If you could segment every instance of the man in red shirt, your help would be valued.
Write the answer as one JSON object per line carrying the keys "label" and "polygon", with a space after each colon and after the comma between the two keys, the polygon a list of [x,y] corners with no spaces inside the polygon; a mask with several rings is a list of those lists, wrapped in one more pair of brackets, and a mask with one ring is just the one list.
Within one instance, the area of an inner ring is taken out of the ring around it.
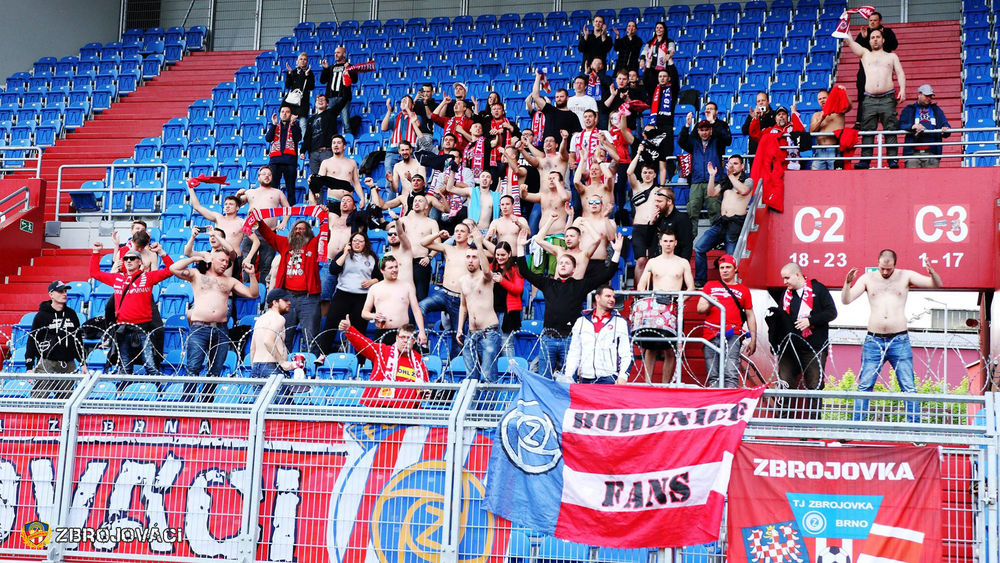
{"label": "man in red shirt", "polygon": [[[742,341],[747,337],[746,352],[748,356],[754,354],[756,347],[756,324],[749,287],[736,282],[737,263],[734,257],[728,254],[720,257],[716,262],[721,281],[711,280],[701,289],[725,308],[725,327],[721,327],[721,310],[713,306],[704,298],[700,298],[697,307],[698,313],[707,314],[702,337],[711,342],[717,347],[721,345],[721,335],[725,334],[726,342],[724,374],[724,387],[735,388],[740,387],[740,376],[738,366]],[[719,372],[719,353],[709,345],[705,345],[704,350],[709,386],[720,387],[717,377]]]}
{"label": "man in red shirt", "polygon": [[468,144],[468,142],[463,134],[469,134],[473,122],[471,118],[466,117],[467,102],[461,99],[454,100],[454,117],[445,117],[445,110],[452,101],[450,97],[445,96],[444,100],[430,116],[431,121],[443,128],[443,134],[452,133],[456,138],[456,147],[459,151],[463,151]]}
{"label": "man in red shirt", "polygon": [[[318,263],[325,258],[325,245],[329,238],[329,230],[327,221],[322,221],[319,235],[315,236],[308,222],[299,220],[294,224],[288,237],[278,235],[263,221],[258,224],[258,231],[261,236],[282,257],[275,279],[274,287],[286,289],[291,296],[291,309],[286,315],[286,326],[285,339],[286,349],[292,352],[296,325],[302,330],[302,335],[306,350],[317,355],[321,354],[317,340],[320,330],[321,315],[320,308],[321,283]],[[324,248],[324,255],[320,254],[319,250],[321,243]]]}
{"label": "man in red shirt", "polygon": [[[354,328],[347,317],[339,323],[338,329],[342,331],[357,353],[372,362],[371,381],[399,382],[429,382],[428,371],[422,360],[421,354],[413,351],[416,329],[413,324],[406,324],[398,329],[395,342],[391,345],[376,343],[369,339]],[[379,388],[365,388],[360,402],[367,407],[395,408],[419,408],[421,390],[412,388],[381,387]]]}
{"label": "man in red shirt", "polygon": [[164,266],[157,270],[148,272],[143,271],[141,264],[142,258],[139,252],[132,250],[127,251],[123,258],[125,272],[108,273],[100,271],[100,257],[104,243],[94,242],[89,276],[114,288],[113,300],[117,321],[113,334],[118,348],[119,357],[125,371],[131,374],[136,360],[141,355],[147,375],[157,373],[153,347],[150,341],[150,332],[155,328],[152,298],[152,289],[154,285],[166,279],[172,275],[168,268],[173,262],[157,242],[150,244],[149,249],[161,256]]}

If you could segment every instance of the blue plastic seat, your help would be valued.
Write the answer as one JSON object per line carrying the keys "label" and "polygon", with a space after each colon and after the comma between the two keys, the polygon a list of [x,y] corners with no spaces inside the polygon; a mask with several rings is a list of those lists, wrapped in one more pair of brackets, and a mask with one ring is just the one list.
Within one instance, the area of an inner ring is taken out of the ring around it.
{"label": "blue plastic seat", "polygon": [[185,38],[186,42],[186,49],[193,51],[199,51],[204,49],[204,39],[208,29],[204,26],[193,26],[187,30]]}

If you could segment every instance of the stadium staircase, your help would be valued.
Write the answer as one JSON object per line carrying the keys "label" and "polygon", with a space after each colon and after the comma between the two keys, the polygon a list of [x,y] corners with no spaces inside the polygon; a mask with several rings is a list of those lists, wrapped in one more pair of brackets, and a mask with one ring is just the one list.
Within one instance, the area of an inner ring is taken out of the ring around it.
{"label": "stadium staircase", "polygon": [[[960,128],[963,122],[962,93],[962,30],[958,20],[914,23],[896,23],[890,25],[899,42],[899,47],[895,52],[899,57],[906,76],[907,104],[915,102],[918,87],[924,83],[932,85],[935,93],[935,102],[941,107],[952,128]],[[836,83],[845,86],[853,102],[857,100],[856,76],[860,59],[845,47],[841,52],[837,72]],[[941,167],[961,167],[961,159],[951,158],[941,160]],[[945,154],[961,154],[962,147],[957,145],[944,147]],[[856,105],[848,115],[848,123],[856,123],[857,115]],[[897,109],[901,111],[903,104],[898,104]],[[934,56],[927,56],[930,48]],[[857,28],[851,28],[856,35]]]}
{"label": "stadium staircase", "polygon": [[[59,167],[68,164],[107,164],[117,159],[132,157],[136,143],[147,137],[157,137],[161,134],[163,125],[172,118],[186,113],[189,105],[196,100],[212,96],[212,88],[235,72],[240,67],[253,63],[258,51],[221,51],[192,53],[155,78],[148,80],[133,93],[121,100],[57,142],[44,153],[41,175],[50,185],[46,206],[45,220],[55,220],[56,185]],[[84,181],[104,179],[105,169],[67,170],[64,174],[64,188],[78,188]],[[61,199],[62,211],[69,211],[70,198],[65,196]],[[27,177],[29,173],[24,172],[20,176]]]}
{"label": "stadium staircase", "polygon": [[37,312],[39,303],[47,299],[47,287],[52,280],[61,280],[68,283],[73,280],[85,280],[89,278],[89,264],[91,249],[61,249],[48,245],[42,251],[41,256],[31,259],[30,263],[20,267],[17,274],[7,277],[7,281],[0,286],[0,326],[15,325],[27,313]]}

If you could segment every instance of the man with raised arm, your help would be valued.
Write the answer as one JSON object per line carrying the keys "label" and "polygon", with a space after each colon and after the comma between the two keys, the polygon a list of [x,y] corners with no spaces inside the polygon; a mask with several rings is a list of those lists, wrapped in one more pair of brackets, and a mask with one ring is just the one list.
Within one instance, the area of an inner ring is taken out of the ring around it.
{"label": "man with raised arm", "polygon": [[[846,121],[845,114],[851,110],[851,101],[843,85],[836,85],[832,91],[821,90],[816,97],[821,109],[811,115],[809,127],[809,133],[833,133],[844,129]],[[814,144],[812,153],[814,158],[831,159],[829,160],[813,160],[810,167],[813,170],[831,170],[844,166],[833,159],[841,154],[839,148],[840,142],[838,136],[830,135],[814,136]],[[831,96],[835,98],[836,107],[827,108],[827,101]],[[846,101],[846,105],[839,104]]]}
{"label": "man with raised arm", "polygon": [[695,243],[695,286],[700,287],[707,283],[708,272],[707,255],[719,242],[724,241],[727,254],[734,254],[748,211],[747,207],[753,190],[752,181],[744,175],[744,165],[742,156],[735,154],[728,158],[726,169],[726,176],[717,184],[715,180],[718,171],[714,165],[709,164],[707,195],[717,199],[721,193],[722,200],[719,214],[712,219],[712,224]]}
{"label": "man with raised arm", "polygon": [[[677,245],[677,238],[671,229],[667,229],[659,234],[660,255],[649,260],[636,287],[637,291],[659,291],[676,292],[684,289],[691,290],[695,287],[689,261],[674,255],[674,251]],[[664,349],[665,355],[661,376],[661,383],[671,382],[676,364],[676,354],[673,342],[662,342],[650,341],[644,348],[643,360],[647,381],[651,381],[658,351]],[[676,336],[676,302],[666,308],[665,314],[674,316],[673,334],[656,334],[655,337]],[[634,331],[640,327],[633,327]]]}
{"label": "man with raised arm", "polygon": [[567,90],[563,88],[558,89],[554,96],[554,104],[550,104],[540,93],[540,82],[543,74],[536,71],[531,97],[537,107],[545,116],[544,130],[542,136],[543,140],[548,137],[559,138],[564,132],[567,136],[582,130],[581,121],[568,107],[569,96]]}
{"label": "man with raised arm", "polygon": [[[884,51],[884,36],[882,30],[874,29],[869,31],[868,36],[871,49],[867,49],[858,43],[848,35],[843,42],[859,57],[866,76],[865,82],[864,101],[861,106],[858,124],[859,131],[875,131],[880,122],[884,130],[899,130],[899,122],[896,110],[896,103],[905,101],[906,78],[897,54]],[[855,168],[869,168],[868,158],[872,157],[873,148],[862,148],[861,155],[864,160],[859,161]],[[896,158],[898,147],[891,146],[886,148],[890,168],[899,168]],[[885,140],[886,145],[895,145],[897,139],[896,135],[886,135]],[[893,82],[893,72],[899,83],[899,92],[895,90]],[[873,136],[864,142],[871,145],[874,141]]]}
{"label": "man with raised arm", "polygon": [[332,137],[330,147],[332,155],[321,163],[318,174],[310,178],[310,191],[314,193],[321,192],[324,186],[326,189],[325,197],[320,195],[317,202],[321,204],[325,198],[327,205],[335,214],[340,207],[336,204],[349,195],[352,189],[363,208],[366,200],[360,181],[357,164],[355,160],[345,155],[346,143],[345,138],[339,134]]}
{"label": "man with raised arm", "polygon": [[597,193],[591,193],[585,197],[582,216],[575,219],[572,225],[580,229],[581,238],[580,245],[586,248],[593,247],[594,249],[590,257],[590,261],[585,269],[585,276],[597,275],[596,269],[603,268],[607,255],[607,249],[610,242],[614,240],[617,231],[614,222],[607,218],[606,209],[606,202],[603,196]]}
{"label": "man with raised arm", "polygon": [[[400,99],[400,109],[393,120],[394,106],[391,99],[386,99],[386,112],[380,124],[380,129],[383,133],[392,130],[389,146],[386,151],[385,166],[388,175],[395,176],[395,164],[401,161],[402,155],[401,149],[404,141],[412,154],[412,143],[415,143],[418,137],[422,136],[419,117],[415,112],[413,99],[407,95]],[[397,182],[394,178],[394,186],[398,186]]]}
{"label": "man with raised arm", "polygon": [[[263,165],[258,171],[258,179],[259,187],[248,190],[239,190],[235,195],[238,199],[239,204],[247,203],[251,211],[258,209],[285,208],[286,212],[280,220],[275,217],[265,218],[262,222],[273,230],[282,231],[287,225],[289,215],[287,211],[290,207],[288,200],[283,192],[272,186],[273,174],[270,168]],[[258,253],[259,259],[259,265],[258,269],[261,280],[267,280],[275,254],[275,249],[263,241],[260,241]],[[241,242],[240,250],[244,258],[251,257],[252,243],[249,238],[244,238]]]}
{"label": "man with raised arm", "polygon": [[266,300],[267,310],[257,318],[254,325],[250,345],[251,377],[258,378],[267,378],[280,369],[287,372],[291,371],[296,367],[294,363],[287,360],[288,353],[285,344],[285,320],[284,315],[289,312],[291,305],[290,297],[286,291],[278,287],[267,292]]}
{"label": "man with raised arm", "polygon": [[[656,254],[652,251],[656,246],[656,230],[654,225],[659,214],[656,204],[656,193],[657,189],[656,180],[657,170],[652,165],[646,164],[639,165],[643,150],[641,146],[627,169],[627,176],[631,189],[632,196],[631,201],[634,212],[631,241],[635,263],[635,280],[641,279],[643,271],[649,259]],[[636,174],[637,166],[639,171],[638,178]]]}
{"label": "man with raised arm", "polygon": [[559,171],[553,170],[543,179],[544,185],[538,194],[529,193],[526,186],[521,187],[522,191],[521,198],[531,202],[540,202],[541,208],[541,215],[543,219],[547,216],[553,216],[550,232],[559,233],[564,231],[566,222],[568,216],[566,203],[570,201],[571,196],[565,188],[563,174]]}
{"label": "man with raised arm", "polygon": [[588,279],[577,279],[572,276],[577,266],[575,259],[566,253],[558,257],[554,278],[537,274],[530,269],[524,256],[524,248],[529,234],[523,230],[519,235],[516,251],[518,267],[522,276],[541,291],[545,298],[545,308],[543,324],[543,331],[540,341],[540,370],[542,375],[549,378],[554,378],[556,372],[561,370],[566,359],[570,342],[572,326],[581,313],[586,296],[594,289],[609,282],[618,268],[623,242],[622,236],[618,235],[612,245],[614,252],[610,266],[601,275]]}
{"label": "man with raised arm", "polygon": [[[601,237],[596,233],[592,233],[587,239],[587,244],[583,245],[582,231],[591,227],[585,223],[578,226],[570,226],[565,228],[564,236],[565,248],[554,245],[546,240],[546,236],[552,233],[554,222],[558,220],[555,215],[551,214],[542,220],[539,232],[531,239],[546,252],[555,257],[557,266],[563,255],[572,257],[574,267],[571,277],[580,280],[584,279],[590,268],[591,261]],[[603,268],[603,259],[594,263]]]}
{"label": "man with raised arm", "polygon": [[[942,286],[942,279],[925,258],[923,264],[928,275],[922,275],[914,271],[896,268],[897,255],[892,249],[884,249],[879,254],[877,272],[868,272],[858,277],[858,268],[853,268],[847,273],[841,296],[842,303],[848,305],[863,294],[867,293],[871,310],[867,327],[868,331],[862,347],[862,364],[858,379],[858,391],[869,392],[873,389],[882,366],[887,360],[893,369],[901,390],[908,393],[917,393],[914,378],[912,352],[904,310],[909,288],[935,289]],[[868,399],[855,403],[854,420],[860,420],[867,416]],[[919,403],[907,402],[907,422],[919,421]],[[868,79],[871,85],[872,76],[869,72]],[[869,36],[876,36],[877,32],[872,31]]]}
{"label": "man with raised arm", "polygon": [[132,374],[133,363],[141,357],[147,374],[157,374],[158,370],[155,361],[153,344],[150,340],[150,332],[155,328],[152,295],[153,286],[170,277],[172,273],[167,269],[174,263],[158,243],[151,243],[148,248],[160,256],[165,266],[157,270],[146,272],[142,270],[140,254],[134,250],[128,250],[123,258],[124,272],[101,272],[100,267],[100,255],[104,245],[100,242],[94,242],[90,266],[90,277],[114,288],[114,293],[111,298],[116,315],[117,324],[114,334],[120,360],[126,373]]}
{"label": "man with raised arm", "polygon": [[456,225],[454,231],[454,245],[443,244],[450,236],[448,232],[443,230],[438,233],[433,233],[422,240],[421,245],[430,250],[444,254],[444,273],[442,286],[435,292],[419,303],[420,311],[424,315],[432,311],[444,311],[448,313],[449,321],[448,330],[456,331],[461,301],[461,286],[459,281],[465,274],[465,253],[470,247],[469,238],[472,231],[475,227],[473,222],[467,220]]}
{"label": "man with raised arm", "polygon": [[391,169],[391,187],[394,192],[402,196],[408,196],[413,190],[412,184],[414,177],[419,177],[423,179],[426,173],[426,168],[413,157],[413,149],[411,143],[404,140],[399,142],[398,147],[398,159]]}
{"label": "man with raised arm", "polygon": [[379,266],[384,278],[369,288],[362,315],[364,319],[374,322],[376,327],[375,340],[389,345],[397,338],[398,330],[408,323],[411,313],[418,328],[418,340],[420,345],[426,345],[427,339],[424,327],[424,318],[412,284],[399,279],[399,263],[396,257],[388,255],[381,259]]}
{"label": "man with raised arm", "polygon": [[[413,351],[415,327],[411,324],[404,324],[398,330],[395,341],[391,344],[373,342],[352,326],[349,317],[341,321],[338,328],[342,331],[357,353],[372,362],[370,381],[401,382],[429,382],[428,371],[422,360],[421,353]],[[365,388],[360,403],[368,407],[387,408],[419,408],[419,401],[422,394],[420,390],[406,387]]]}
{"label": "man with raised arm", "polygon": [[[201,374],[204,362],[208,360],[207,372],[210,377],[221,377],[230,343],[228,332],[229,298],[232,293],[245,298],[258,298],[259,286],[251,264],[243,266],[249,275],[249,288],[226,272],[230,266],[230,253],[216,249],[210,255],[210,266],[204,275],[195,268],[187,268],[191,263],[205,262],[205,256],[199,255],[179,261],[171,265],[169,269],[174,276],[191,283],[194,301],[187,313],[190,329],[186,344],[186,368],[188,376]],[[202,402],[212,401],[215,385],[207,385],[202,396]],[[196,384],[186,384],[184,393],[186,402],[192,400]]]}
{"label": "man with raised arm", "polygon": [[[192,210],[198,213],[208,220],[214,223],[225,235],[225,240],[237,253],[241,250],[244,237],[242,229],[245,219],[237,214],[241,206],[240,199],[234,195],[229,195],[224,198],[223,213],[219,213],[205,208],[198,199],[194,189],[189,186],[188,192],[191,203]],[[253,244],[247,256],[241,257],[243,261],[251,261],[259,246],[259,241],[255,235],[251,233],[250,238]]]}
{"label": "man with raised arm", "polygon": [[[462,346],[468,376],[486,382],[495,382],[497,378],[497,363],[503,348],[503,334],[500,329],[500,323],[494,307],[494,281],[482,242],[482,236],[477,230],[473,234],[477,248],[466,249],[465,258],[466,274],[460,280],[461,300],[456,339]],[[469,331],[465,333],[464,326],[468,318]]]}

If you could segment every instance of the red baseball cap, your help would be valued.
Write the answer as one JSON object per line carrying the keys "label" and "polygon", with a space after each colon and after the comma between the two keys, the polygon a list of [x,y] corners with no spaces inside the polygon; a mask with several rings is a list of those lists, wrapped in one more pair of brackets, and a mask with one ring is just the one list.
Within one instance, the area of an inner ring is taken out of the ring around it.
{"label": "red baseball cap", "polygon": [[728,254],[723,254],[718,260],[719,265],[723,263],[733,265],[735,268],[737,265],[737,261],[733,256]]}

